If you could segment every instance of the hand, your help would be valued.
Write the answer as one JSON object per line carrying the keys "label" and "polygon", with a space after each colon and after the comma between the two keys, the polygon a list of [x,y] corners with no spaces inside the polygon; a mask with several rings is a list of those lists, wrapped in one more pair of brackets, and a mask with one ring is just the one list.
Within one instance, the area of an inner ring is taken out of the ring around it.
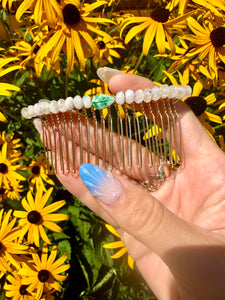
{"label": "hand", "polygon": [[[176,105],[181,118],[183,149],[183,162],[175,176],[168,178],[158,191],[150,193],[145,190],[133,180],[133,175],[128,172],[124,175],[116,171],[111,179],[107,177],[104,170],[85,164],[80,168],[81,178],[78,172],[74,174],[59,174],[58,178],[65,187],[81,201],[106,221],[116,228],[119,233],[129,252],[146,281],[158,299],[166,300],[191,299],[197,300],[201,299],[208,300],[225,299],[225,286],[224,282],[225,272],[225,183],[225,155],[205,131],[198,120],[185,104],[180,102]],[[148,79],[133,75],[119,73],[109,79],[109,88],[112,93],[129,89],[144,89],[155,85]],[[101,196],[93,197],[89,191],[94,192],[90,186],[91,174],[97,178],[101,176],[105,184],[105,193],[99,185]],[[112,195],[113,191],[117,193],[113,199]],[[89,189],[83,184],[81,177]]]}

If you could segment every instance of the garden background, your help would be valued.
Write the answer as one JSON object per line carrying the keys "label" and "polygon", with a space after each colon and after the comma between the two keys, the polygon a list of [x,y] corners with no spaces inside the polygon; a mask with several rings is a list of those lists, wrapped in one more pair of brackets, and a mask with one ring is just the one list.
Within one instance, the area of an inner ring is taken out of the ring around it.
{"label": "garden background", "polygon": [[0,0],[0,181],[0,299],[99,299],[125,300],[136,299],[155,299],[151,292],[139,274],[131,257],[126,253],[126,249],[115,230],[106,224],[61,186],[54,175],[48,173],[39,134],[34,128],[32,120],[25,120],[21,115],[21,108],[33,105],[40,99],[64,99],[69,96],[106,93],[110,93],[106,85],[97,78],[96,71],[98,67],[105,66],[144,76],[160,84],[191,85],[194,90],[190,98],[184,100],[191,108],[214,141],[225,151],[224,137],[225,119],[225,0],[220,0],[144,1],[130,0],[91,1],[66,0]]}

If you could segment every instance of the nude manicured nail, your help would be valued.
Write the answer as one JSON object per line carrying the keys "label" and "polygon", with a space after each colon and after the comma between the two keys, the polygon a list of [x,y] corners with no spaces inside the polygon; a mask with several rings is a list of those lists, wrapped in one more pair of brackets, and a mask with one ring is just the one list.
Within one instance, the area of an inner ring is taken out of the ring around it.
{"label": "nude manicured nail", "polygon": [[103,67],[98,69],[97,70],[97,74],[100,79],[107,84],[108,84],[111,77],[117,74],[122,73],[124,73],[116,69],[114,69],[107,67]]}

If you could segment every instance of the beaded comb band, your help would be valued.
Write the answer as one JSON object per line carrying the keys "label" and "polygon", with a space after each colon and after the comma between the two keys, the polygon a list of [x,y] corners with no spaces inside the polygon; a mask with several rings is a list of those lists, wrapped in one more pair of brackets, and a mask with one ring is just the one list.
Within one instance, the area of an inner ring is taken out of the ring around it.
{"label": "beaded comb band", "polygon": [[105,94],[97,95],[92,98],[89,95],[70,97],[56,101],[42,100],[21,110],[22,116],[27,119],[37,117],[41,119],[43,128],[42,137],[46,158],[49,164],[49,169],[56,173],[75,173],[82,163],[92,163],[110,171],[115,167],[123,172],[127,170],[149,190],[153,191],[158,189],[166,177],[170,176],[171,170],[176,169],[180,164],[182,159],[181,134],[179,116],[176,110],[175,104],[177,100],[189,97],[192,92],[191,86],[173,86],[164,85],[150,89],[120,92],[114,96]]}

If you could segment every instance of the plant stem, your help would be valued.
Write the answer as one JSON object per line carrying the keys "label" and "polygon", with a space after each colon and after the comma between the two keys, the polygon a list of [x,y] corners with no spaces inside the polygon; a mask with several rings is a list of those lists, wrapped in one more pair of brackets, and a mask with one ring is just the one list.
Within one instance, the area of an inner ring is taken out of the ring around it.
{"label": "plant stem", "polygon": [[0,107],[0,110],[6,114],[6,115],[20,123],[27,127],[32,128],[32,127],[20,119],[14,115],[12,114],[7,110],[2,107]]}
{"label": "plant stem", "polygon": [[110,269],[109,271],[103,278],[100,282],[93,287],[92,292],[94,293],[100,289],[106,282],[108,282],[115,273],[115,270],[114,269]]}

